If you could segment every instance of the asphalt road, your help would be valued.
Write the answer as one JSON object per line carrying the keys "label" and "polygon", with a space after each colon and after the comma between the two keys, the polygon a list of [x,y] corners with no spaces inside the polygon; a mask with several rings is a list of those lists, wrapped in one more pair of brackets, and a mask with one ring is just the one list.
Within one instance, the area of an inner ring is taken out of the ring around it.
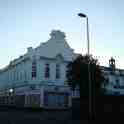
{"label": "asphalt road", "polygon": [[72,120],[71,117],[71,111],[69,110],[57,111],[53,110],[55,111],[38,110],[37,111],[24,109],[7,108],[3,107],[3,109],[1,106],[0,111],[0,124],[52,124],[50,123],[55,124],[78,124],[81,122],[78,120]]}

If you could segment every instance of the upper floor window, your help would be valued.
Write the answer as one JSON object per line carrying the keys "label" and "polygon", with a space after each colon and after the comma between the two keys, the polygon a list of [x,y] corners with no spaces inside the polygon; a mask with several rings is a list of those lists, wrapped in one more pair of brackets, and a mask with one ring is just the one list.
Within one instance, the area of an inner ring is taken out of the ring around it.
{"label": "upper floor window", "polygon": [[19,80],[18,76],[18,72],[16,72],[16,80]]}
{"label": "upper floor window", "polygon": [[50,76],[50,64],[46,63],[48,64],[45,64],[45,76],[44,74],[45,78],[49,78]]}
{"label": "upper floor window", "polygon": [[32,78],[36,78],[36,73],[37,75],[36,71],[37,73],[36,62],[37,61],[33,61],[32,64]]}
{"label": "upper floor window", "polygon": [[58,64],[56,64],[56,79],[60,79],[60,65]]}
{"label": "upper floor window", "polygon": [[24,73],[24,80],[27,80],[27,74],[25,70]]}
{"label": "upper floor window", "polygon": [[22,72],[20,72],[20,80],[22,80],[23,79]]}

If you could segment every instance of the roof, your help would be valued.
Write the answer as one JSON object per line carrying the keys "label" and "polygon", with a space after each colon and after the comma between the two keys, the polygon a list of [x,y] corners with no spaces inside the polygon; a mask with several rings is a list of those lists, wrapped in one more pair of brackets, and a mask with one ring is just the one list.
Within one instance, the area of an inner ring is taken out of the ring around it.
{"label": "roof", "polygon": [[7,70],[10,67],[16,64],[17,63],[19,63],[25,59],[29,57],[33,58],[31,57],[34,56],[39,56],[43,58],[43,57],[48,58],[56,58],[57,55],[61,55],[65,61],[72,61],[75,57],[76,59],[77,54],[75,54],[73,49],[71,48],[70,47],[68,43],[67,44],[65,37],[66,39],[65,33],[60,31],[61,30],[52,30],[52,32],[50,34],[51,37],[50,38],[47,42],[43,43],[42,43],[37,47],[33,49],[32,47],[29,47],[27,53],[22,56],[19,57],[10,62],[9,65],[8,65],[4,68],[0,70],[0,73]]}

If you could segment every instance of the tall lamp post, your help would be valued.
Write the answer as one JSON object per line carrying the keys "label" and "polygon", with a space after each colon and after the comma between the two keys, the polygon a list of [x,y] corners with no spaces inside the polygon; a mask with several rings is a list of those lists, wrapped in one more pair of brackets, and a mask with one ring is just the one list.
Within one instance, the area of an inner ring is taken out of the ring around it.
{"label": "tall lamp post", "polygon": [[[90,61],[88,61],[88,79],[89,83],[88,81],[89,85],[89,117],[92,118],[92,88],[91,79],[90,66]],[[86,22],[87,32],[86,31],[87,39],[87,53],[88,57],[90,57],[90,49],[89,36],[89,27],[88,16],[87,15],[82,13],[78,13],[78,16],[82,18],[86,18]],[[89,59],[90,59],[91,58],[89,58]]]}

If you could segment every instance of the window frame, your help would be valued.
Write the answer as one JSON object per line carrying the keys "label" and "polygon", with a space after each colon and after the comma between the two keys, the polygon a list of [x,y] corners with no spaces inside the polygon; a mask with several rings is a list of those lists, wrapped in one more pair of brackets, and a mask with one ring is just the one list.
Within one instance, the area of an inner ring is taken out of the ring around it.
{"label": "window frame", "polygon": [[44,77],[47,78],[45,79],[50,78],[50,64],[48,63],[45,64]]}
{"label": "window frame", "polygon": [[36,78],[37,76],[37,65],[36,61],[33,61],[32,64],[32,70],[31,75],[32,79]]}
{"label": "window frame", "polygon": [[61,68],[60,64],[57,63],[56,66],[56,77],[55,75],[56,79],[60,79],[61,77],[61,69],[59,68]]}

